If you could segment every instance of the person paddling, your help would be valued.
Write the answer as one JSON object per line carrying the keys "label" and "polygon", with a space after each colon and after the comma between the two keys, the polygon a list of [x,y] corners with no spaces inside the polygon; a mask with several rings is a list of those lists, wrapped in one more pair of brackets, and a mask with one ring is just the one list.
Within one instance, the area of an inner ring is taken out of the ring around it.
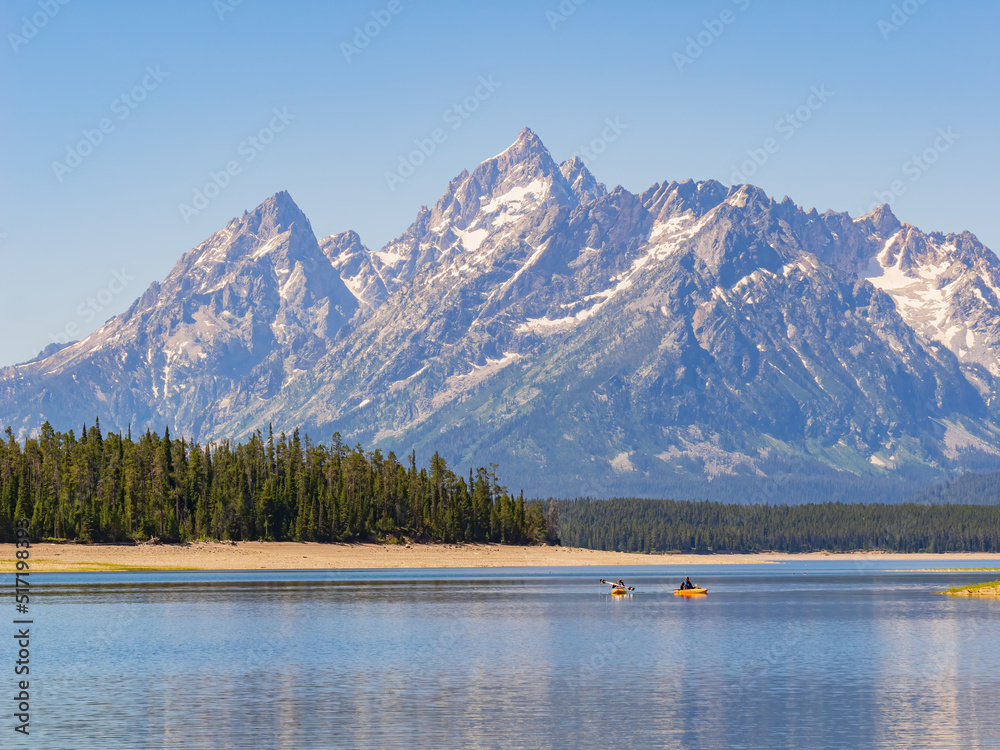
{"label": "person paddling", "polygon": [[624,583],[623,579],[619,578],[617,582],[609,581],[604,579],[600,579],[600,583],[606,584],[612,586],[613,590],[617,590],[621,589],[623,590],[628,588]]}
{"label": "person paddling", "polygon": [[684,581],[680,586],[680,590],[688,590],[696,588],[692,582],[691,582],[689,577],[685,577]]}

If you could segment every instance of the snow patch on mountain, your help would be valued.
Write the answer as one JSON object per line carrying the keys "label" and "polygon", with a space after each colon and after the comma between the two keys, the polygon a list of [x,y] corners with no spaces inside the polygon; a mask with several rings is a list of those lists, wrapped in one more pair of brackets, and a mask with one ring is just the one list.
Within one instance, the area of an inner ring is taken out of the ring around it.
{"label": "snow patch on mountain", "polygon": [[[995,377],[1000,377],[1000,361],[997,346],[1000,341],[996,316],[1000,309],[1000,279],[994,259],[971,256],[960,251],[954,238],[923,234],[907,224],[884,241],[882,248],[858,275],[891,296],[904,320],[925,340],[942,343],[964,362],[974,362],[983,365]],[[983,307],[992,314],[983,317]]]}
{"label": "snow patch on mountain", "polygon": [[393,267],[400,263],[404,258],[404,256],[394,248],[374,252],[374,256],[380,260],[383,266]]}
{"label": "snow patch on mountain", "polygon": [[[480,211],[485,214],[490,214],[505,208],[504,220],[499,223],[505,223],[526,209],[544,201],[549,195],[550,181],[537,177],[525,185],[515,185],[504,193],[489,200],[482,205]],[[485,197],[480,199],[486,201]]]}
{"label": "snow patch on mountain", "polygon": [[260,258],[270,253],[280,246],[288,237],[288,233],[282,233],[284,234],[274,236],[254,252],[250,257],[255,260]]}
{"label": "snow patch on mountain", "polygon": [[617,472],[635,472],[636,468],[630,459],[630,452],[626,451],[618,454],[609,462],[613,469]]}
{"label": "snow patch on mountain", "polygon": [[489,230],[483,228],[471,230],[460,230],[455,232],[459,242],[468,253],[475,253],[489,235]]}

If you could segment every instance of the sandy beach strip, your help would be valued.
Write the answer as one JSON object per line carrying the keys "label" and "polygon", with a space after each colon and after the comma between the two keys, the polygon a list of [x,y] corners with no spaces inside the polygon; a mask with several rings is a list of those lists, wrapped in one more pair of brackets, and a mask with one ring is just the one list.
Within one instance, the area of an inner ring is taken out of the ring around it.
{"label": "sandy beach strip", "polygon": [[[687,554],[651,555],[559,547],[536,546],[427,544],[400,545],[299,543],[293,542],[251,542],[229,543],[198,542],[189,544],[129,546],[39,543],[30,547],[30,572],[78,572],[112,570],[162,570],[343,569],[526,567],[599,566],[692,566],[726,564],[756,564],[814,560],[933,561],[995,560],[1000,562],[1000,554],[951,553],[947,554],[848,553],[770,554]],[[0,571],[13,573],[15,569],[14,544],[1,544],[0,549]]]}

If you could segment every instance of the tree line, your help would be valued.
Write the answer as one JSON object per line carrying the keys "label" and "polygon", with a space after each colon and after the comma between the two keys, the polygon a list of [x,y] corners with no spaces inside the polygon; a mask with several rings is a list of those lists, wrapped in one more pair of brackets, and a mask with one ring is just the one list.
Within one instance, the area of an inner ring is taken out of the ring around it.
{"label": "tree line", "polygon": [[582,499],[556,502],[562,544],[595,549],[653,553],[662,552],[788,552],[878,550],[902,552],[1000,552],[1000,505],[937,505],[910,503],[893,504],[828,502],[796,505],[773,505],[618,498],[607,500]]}
{"label": "tree line", "polygon": [[0,443],[0,541],[13,541],[16,519],[29,518],[32,538],[103,542],[192,539],[301,541],[400,540],[529,544],[555,541],[547,525],[555,522],[538,501],[529,502],[500,484],[495,463],[458,476],[437,453],[419,470],[413,452],[402,463],[394,454],[347,447],[336,432],[329,445],[315,443],[295,430],[291,435],[256,432],[244,443],[226,441],[205,445],[148,431],[136,439],[116,433],[103,434],[98,420],[79,434],[58,432],[46,421],[37,437],[18,442],[9,427]]}
{"label": "tree line", "polygon": [[963,504],[1000,504],[1000,472],[969,472],[948,479],[938,484],[925,489],[909,498],[913,501],[940,504],[944,503]]}
{"label": "tree line", "polygon": [[[557,543],[595,549],[647,552],[882,550],[905,552],[1000,552],[1000,505],[902,503],[898,504],[825,502],[796,505],[776,505],[639,499],[528,501],[501,485],[495,463],[460,476],[436,453],[419,469],[413,452],[401,462],[394,454],[347,447],[336,432],[329,445],[313,443],[308,436],[256,432],[244,443],[226,441],[205,445],[147,431],[139,437],[101,432],[99,421],[79,434],[58,432],[46,421],[37,437],[18,442],[9,427],[0,441],[0,541],[13,542],[16,519],[29,518],[32,538],[115,542],[148,540],[181,541],[197,539],[301,541],[400,540],[520,543]],[[929,492],[936,497],[981,497],[986,488],[996,493],[996,475],[958,479],[945,489]]]}

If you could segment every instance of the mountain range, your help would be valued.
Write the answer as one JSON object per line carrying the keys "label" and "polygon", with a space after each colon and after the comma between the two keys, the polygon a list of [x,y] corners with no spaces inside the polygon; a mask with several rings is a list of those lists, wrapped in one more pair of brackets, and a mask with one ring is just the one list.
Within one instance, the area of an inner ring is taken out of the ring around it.
{"label": "mountain range", "polygon": [[459,467],[497,462],[505,480],[533,495],[646,495],[778,502],[814,499],[896,499],[956,472],[1000,468],[1000,260],[971,234],[926,233],[897,219],[886,205],[862,217],[803,209],[787,198],[777,202],[755,186],[690,181],[657,183],[640,194],[599,184],[579,157],[558,164],[527,127],[508,149],[454,178],[433,207],[422,207],[405,233],[374,251],[352,230],[320,239],[287,192],[278,192],[183,255],[166,279],[152,284],[129,308],[80,342],[45,349],[34,361],[0,369],[0,422],[24,438],[47,420],[61,430],[100,418],[104,429],[164,429],[202,442],[244,438],[254,430],[301,430],[324,442],[337,430],[345,441],[402,453],[436,451]]}

